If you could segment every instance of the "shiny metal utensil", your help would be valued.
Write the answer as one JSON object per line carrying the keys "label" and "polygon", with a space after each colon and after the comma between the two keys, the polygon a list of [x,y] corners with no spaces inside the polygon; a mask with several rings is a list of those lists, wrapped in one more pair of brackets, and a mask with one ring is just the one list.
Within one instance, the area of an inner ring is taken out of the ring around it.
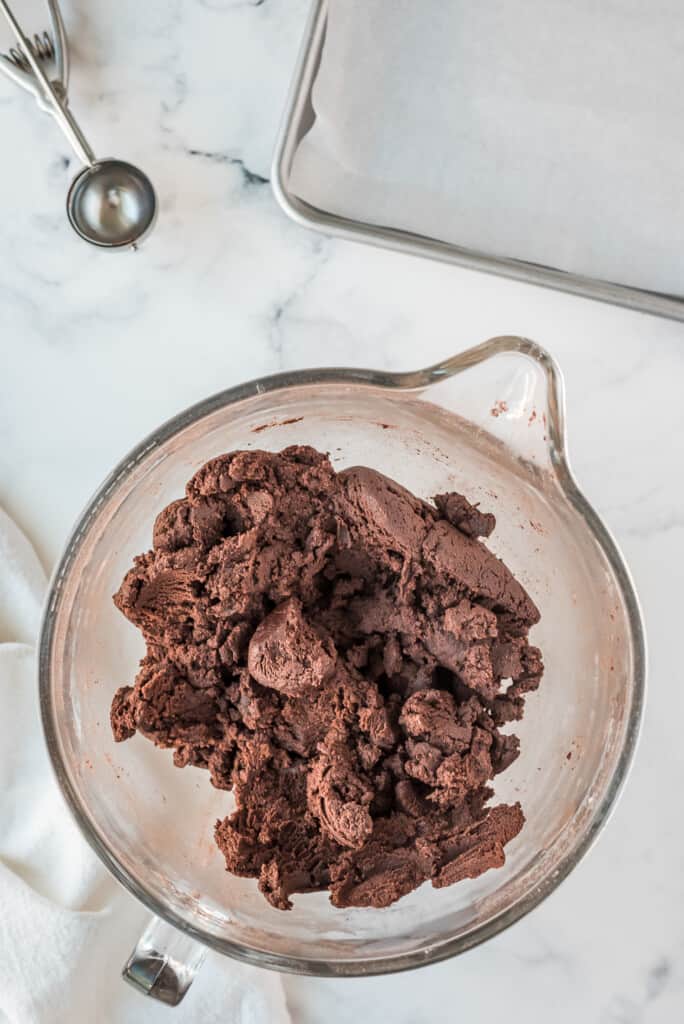
{"label": "shiny metal utensil", "polygon": [[[56,0],[46,0],[51,22],[51,31],[33,34],[32,45],[34,53],[43,64],[54,87],[62,97],[66,97],[69,77],[69,56],[66,33],[60,9]],[[12,47],[7,54],[0,54],[0,69],[17,84],[31,93],[42,110],[51,113],[51,107],[47,102],[27,58],[21,49]]]}
{"label": "shiny metal utensil", "polygon": [[[69,66],[67,38],[57,0],[47,0],[53,32],[34,35],[33,42],[25,35],[6,0],[0,0],[0,6],[17,39],[19,46],[0,58],[0,69],[18,84],[32,92],[40,107],[54,117],[80,160],[85,166],[72,182],[67,198],[67,213],[72,227],[85,240],[99,247],[113,249],[128,247],[135,248],[150,231],[156,218],[157,200],[151,181],[141,170],[126,162],[113,159],[98,160],[68,107],[67,92]],[[46,68],[53,72],[52,79]]]}

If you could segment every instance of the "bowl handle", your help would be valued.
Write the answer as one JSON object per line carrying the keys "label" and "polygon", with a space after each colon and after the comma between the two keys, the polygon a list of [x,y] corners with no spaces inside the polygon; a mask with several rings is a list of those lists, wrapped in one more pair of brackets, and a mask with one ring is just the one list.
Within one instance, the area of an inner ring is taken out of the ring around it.
{"label": "bowl handle", "polygon": [[203,962],[206,951],[204,947],[175,928],[155,916],[149,923],[124,967],[122,977],[140,992],[170,1006],[176,1006],[181,1002]]}

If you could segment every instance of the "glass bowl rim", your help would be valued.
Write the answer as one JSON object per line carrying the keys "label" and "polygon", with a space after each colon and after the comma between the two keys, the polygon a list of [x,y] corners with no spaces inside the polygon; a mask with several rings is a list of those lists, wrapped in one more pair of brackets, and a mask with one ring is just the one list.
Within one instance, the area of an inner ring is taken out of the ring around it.
{"label": "glass bowl rim", "polygon": [[[610,532],[580,490],[571,471],[567,451],[564,389],[561,369],[545,349],[527,338],[500,335],[424,369],[397,373],[367,369],[334,367],[287,371],[255,379],[208,396],[169,419],[138,444],[106,477],[76,522],[51,579],[41,626],[38,656],[38,678],[41,719],[48,752],[57,781],[81,833],[115,879],[151,912],[202,944],[239,961],[284,972],[315,976],[368,976],[392,973],[446,960],[483,942],[520,920],[553,892],[586,854],[607,821],[626,780],[638,742],[645,701],[647,666],[646,638],[642,614],[631,575]],[[258,395],[314,385],[337,384],[410,392],[424,389],[503,353],[519,354],[532,360],[543,370],[547,392],[547,447],[551,466],[569,504],[581,515],[606,557],[624,600],[634,648],[633,696],[623,742],[614,771],[599,802],[589,828],[578,844],[565,853],[550,875],[518,901],[464,935],[443,941],[432,948],[382,957],[338,960],[296,957],[249,948],[204,931],[159,902],[122,865],[97,834],[63,764],[51,698],[50,667],[57,612],[62,592],[77,554],[97,514],[135,467],[150,453],[191,424],[220,409]]]}

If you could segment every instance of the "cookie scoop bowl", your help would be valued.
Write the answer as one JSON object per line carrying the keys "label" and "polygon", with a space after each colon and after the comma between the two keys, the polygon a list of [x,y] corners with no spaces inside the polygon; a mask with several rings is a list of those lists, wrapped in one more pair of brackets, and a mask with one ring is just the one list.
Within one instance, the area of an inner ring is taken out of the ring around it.
{"label": "cookie scoop bowl", "polygon": [[[634,589],[615,545],[574,484],[565,455],[562,387],[556,366],[539,347],[524,339],[499,337],[424,371],[398,375],[361,370],[311,370],[265,378],[221,393],[180,414],[140,445],[110,476],[81,517],[54,577],[41,637],[40,690],[46,738],[60,783],[85,836],[118,880],[157,915],[127,969],[130,981],[170,1003],[180,999],[199,960],[194,939],[233,957],[276,969],[327,975],[368,975],[404,969],[452,956],[499,932],[538,904],[571,871],[603,825],[624,780],[637,738],[645,687],[644,635]],[[495,802],[520,800],[527,820],[522,832],[506,848],[506,866],[437,891],[426,884],[385,910],[335,910],[324,893],[294,896],[294,909],[283,913],[266,904],[254,881],[228,875],[212,836],[214,821],[231,812],[232,797],[211,787],[204,771],[174,768],[170,752],[156,750],[140,736],[115,745],[109,726],[109,704],[117,687],[132,680],[144,648],[138,632],[119,615],[111,600],[135,554],[150,546],[153,519],[164,506],[181,495],[188,477],[212,456],[238,448],[280,449],[296,442],[330,452],[334,466],[370,465],[425,498],[455,489],[497,515],[497,528],[488,543],[527,588],[543,615],[529,638],[543,650],[546,670],[540,690],[528,698],[525,718],[512,729],[521,739],[521,757],[495,781]]]}

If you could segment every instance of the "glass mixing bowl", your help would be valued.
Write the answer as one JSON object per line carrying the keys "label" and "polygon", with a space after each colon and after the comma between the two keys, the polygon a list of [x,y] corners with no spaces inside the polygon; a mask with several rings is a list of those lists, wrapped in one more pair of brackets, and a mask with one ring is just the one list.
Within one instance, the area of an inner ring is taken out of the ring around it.
{"label": "glass mixing bowl", "polygon": [[[40,641],[40,695],[46,740],[63,791],[85,836],[112,874],[156,915],[124,971],[142,989],[170,1003],[179,1001],[200,961],[204,944],[235,958],[278,970],[327,975],[369,975],[418,966],[459,953],[504,929],[544,899],[575,866],[608,818],[633,754],[643,706],[645,682],[645,637],[632,581],[612,538],[576,487],[566,457],[562,384],[558,369],[544,350],[522,338],[497,338],[423,371],[401,374],[346,369],[308,370],[265,378],[216,394],[174,418],[136,448],[106,480],[77,523],[52,583]],[[232,809],[231,795],[214,789],[201,769],[173,767],[171,752],[156,749],[140,736],[115,745],[109,727],[109,706],[116,687],[133,681],[144,646],[138,631],[116,610],[111,600],[135,554],[150,548],[154,517],[166,504],[182,495],[187,480],[207,459],[235,448],[280,449],[296,442],[329,451],[335,467],[367,463],[425,498],[455,488],[497,514],[498,526],[489,542],[528,589],[543,614],[531,637],[543,650],[546,671],[540,690],[529,697],[524,720],[513,727],[521,740],[521,757],[495,781],[497,800],[521,801],[527,820],[521,834],[507,846],[505,867],[439,891],[426,884],[388,909],[334,909],[325,893],[295,896],[293,911],[281,912],[268,905],[253,880],[228,875],[212,835],[214,822]]]}

